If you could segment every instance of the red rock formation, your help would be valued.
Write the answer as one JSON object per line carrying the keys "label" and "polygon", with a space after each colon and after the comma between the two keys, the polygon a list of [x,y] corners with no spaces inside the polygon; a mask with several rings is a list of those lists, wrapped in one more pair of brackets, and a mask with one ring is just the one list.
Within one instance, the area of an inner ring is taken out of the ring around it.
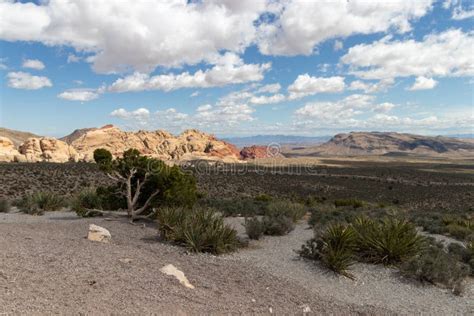
{"label": "red rock formation", "polygon": [[282,157],[282,155],[277,151],[276,151],[272,148],[269,149],[268,146],[258,146],[254,145],[249,147],[245,147],[240,151],[240,155],[242,159],[246,160],[255,159],[269,158],[276,157]]}

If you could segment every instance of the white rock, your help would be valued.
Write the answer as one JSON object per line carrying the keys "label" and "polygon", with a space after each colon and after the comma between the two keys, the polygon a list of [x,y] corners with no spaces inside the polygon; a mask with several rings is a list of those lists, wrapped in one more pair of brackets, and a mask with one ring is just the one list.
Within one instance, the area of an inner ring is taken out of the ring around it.
{"label": "white rock", "polygon": [[92,241],[95,241],[107,243],[111,239],[111,235],[109,231],[108,230],[104,228],[94,224],[90,224],[89,227],[88,237],[87,238]]}
{"label": "white rock", "polygon": [[194,289],[194,287],[188,280],[182,271],[179,270],[174,266],[171,264],[169,264],[160,269],[161,272],[167,275],[171,275],[178,279],[181,284],[188,288],[193,289]]}
{"label": "white rock", "polygon": [[304,305],[303,308],[303,312],[304,314],[312,312],[311,311],[311,310],[309,306],[308,305]]}

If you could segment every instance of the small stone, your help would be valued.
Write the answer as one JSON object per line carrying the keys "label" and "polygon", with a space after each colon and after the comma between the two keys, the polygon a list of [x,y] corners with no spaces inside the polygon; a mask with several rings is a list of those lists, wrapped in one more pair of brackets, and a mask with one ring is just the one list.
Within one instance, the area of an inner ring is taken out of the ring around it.
{"label": "small stone", "polygon": [[254,303],[257,301],[254,299],[250,300]]}
{"label": "small stone", "polygon": [[194,289],[194,287],[188,280],[182,271],[179,270],[174,266],[171,264],[169,264],[160,269],[161,272],[167,275],[171,275],[178,279],[181,284],[188,288],[193,289]]}
{"label": "small stone", "polygon": [[132,262],[133,260],[129,258],[122,258],[118,260],[120,261],[120,262],[128,264]]}
{"label": "small stone", "polygon": [[303,311],[304,315],[306,313],[310,313],[311,311],[310,307],[307,305],[303,305]]}
{"label": "small stone", "polygon": [[100,226],[94,224],[90,224],[89,229],[88,236],[87,238],[92,241],[95,241],[107,243],[111,240],[111,236],[110,232],[106,229]]}

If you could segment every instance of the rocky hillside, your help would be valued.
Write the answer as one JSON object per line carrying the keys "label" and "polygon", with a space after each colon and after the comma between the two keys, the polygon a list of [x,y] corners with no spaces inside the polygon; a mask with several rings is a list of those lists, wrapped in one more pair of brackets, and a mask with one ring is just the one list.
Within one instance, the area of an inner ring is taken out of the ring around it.
{"label": "rocky hillside", "polygon": [[8,138],[14,145],[15,147],[19,146],[29,138],[33,138],[31,137],[37,138],[42,137],[32,133],[20,131],[13,130],[5,128],[0,127],[0,137]]}
{"label": "rocky hillside", "polygon": [[390,132],[385,133],[381,132],[352,132],[345,134],[338,134],[322,145],[311,149],[312,155],[386,155],[400,153],[404,153],[420,155],[474,155],[474,140],[460,139],[438,136],[434,137]]}
{"label": "rocky hillside", "polygon": [[0,138],[0,161],[26,161],[30,162],[45,161],[57,162],[76,161],[93,161],[93,151],[98,148],[106,148],[116,157],[121,156],[123,152],[131,148],[139,150],[142,154],[168,161],[176,161],[200,159],[217,160],[228,162],[234,162],[240,160],[240,152],[236,147],[226,142],[217,139],[213,136],[196,130],[188,130],[177,136],[171,134],[165,131],[149,131],[125,132],[112,125],[107,125],[101,128],[93,128],[77,130],[60,140],[52,138],[38,137],[30,137],[18,147],[8,138],[4,137]]}

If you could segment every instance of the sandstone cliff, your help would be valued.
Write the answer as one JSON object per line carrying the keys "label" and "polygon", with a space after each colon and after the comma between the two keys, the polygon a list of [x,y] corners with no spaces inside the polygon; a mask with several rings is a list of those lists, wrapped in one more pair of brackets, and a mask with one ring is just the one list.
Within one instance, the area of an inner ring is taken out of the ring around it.
{"label": "sandstone cliff", "polygon": [[62,141],[52,138],[46,137],[41,138],[30,138],[25,141],[19,148],[19,153],[23,155],[28,162],[39,162],[43,161],[54,162],[60,162],[77,161],[81,158],[73,147]]}
{"label": "sandstone cliff", "polygon": [[97,129],[77,130],[71,135],[67,136],[63,139],[71,140],[70,145],[76,150],[79,155],[81,160],[92,161],[94,150],[98,148],[104,148],[108,150],[116,157],[120,156],[125,151],[131,148],[139,150],[142,154],[158,158],[164,160],[182,160],[205,159],[211,159],[227,161],[238,161],[240,157],[239,152],[236,147],[223,141],[218,140],[214,136],[195,130],[188,130],[177,136],[161,130],[151,131],[125,132],[112,125],[108,125]]}
{"label": "sandstone cliff", "polygon": [[20,154],[17,149],[16,149],[14,144],[13,141],[8,138],[0,136],[0,162],[11,162],[19,160]]}

